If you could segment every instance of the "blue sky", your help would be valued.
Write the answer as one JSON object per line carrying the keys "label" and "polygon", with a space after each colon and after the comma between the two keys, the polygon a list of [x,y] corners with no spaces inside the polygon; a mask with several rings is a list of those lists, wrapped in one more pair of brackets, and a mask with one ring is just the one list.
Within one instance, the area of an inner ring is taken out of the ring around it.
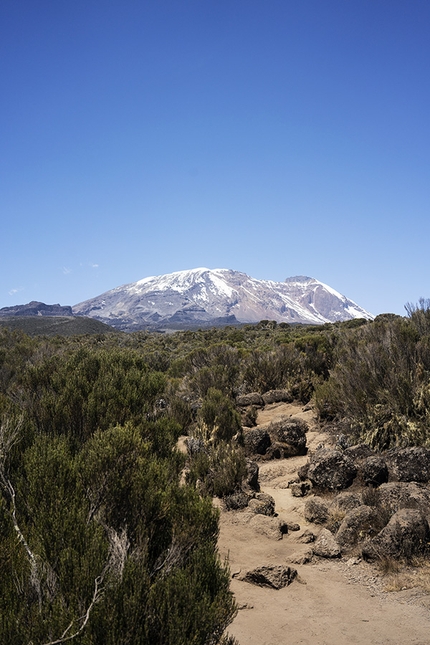
{"label": "blue sky", "polygon": [[430,37],[430,2],[426,0],[42,0],[16,0],[0,4],[0,212],[1,216],[0,307],[37,300],[49,303],[75,304],[114,287],[146,277],[200,266],[237,269],[260,279],[282,280],[292,275],[308,275],[325,282],[376,315],[386,311],[404,313],[404,303],[430,296]]}

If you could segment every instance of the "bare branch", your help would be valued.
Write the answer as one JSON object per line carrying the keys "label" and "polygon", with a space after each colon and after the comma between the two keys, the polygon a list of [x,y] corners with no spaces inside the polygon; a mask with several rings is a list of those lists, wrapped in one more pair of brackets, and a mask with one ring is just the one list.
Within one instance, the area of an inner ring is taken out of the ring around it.
{"label": "bare branch", "polygon": [[180,565],[183,561],[186,555],[190,550],[191,546],[180,542],[176,536],[173,536],[171,544],[164,557],[160,557],[156,562],[153,570],[151,574],[151,578],[161,571],[163,576],[168,574],[174,567]]}
{"label": "bare branch", "polygon": [[19,540],[24,547],[30,563],[31,570],[30,581],[38,596],[39,610],[41,610],[42,601],[40,579],[36,558],[29,546],[21,530],[17,520],[16,495],[14,488],[6,473],[6,461],[9,453],[12,448],[19,440],[19,435],[22,424],[22,418],[17,422],[13,422],[9,420],[2,422],[0,429],[0,484],[6,494],[9,498],[11,505],[11,514],[13,526],[17,534]]}
{"label": "bare branch", "polygon": [[[84,615],[78,619],[71,622],[59,639],[43,644],[46,645],[60,645],[63,643],[73,640],[81,634],[85,628],[89,620],[92,611],[95,605],[101,598],[103,591],[101,585],[103,581],[103,576],[98,576],[95,580],[93,596],[91,601]],[[82,621],[80,626],[74,634],[67,635],[72,628],[74,623]]]}
{"label": "bare branch", "polygon": [[127,530],[125,528],[119,533],[111,527],[105,526],[109,542],[110,549],[109,550],[109,559],[105,571],[110,571],[115,576],[120,579],[122,578],[126,560],[130,545],[127,534]]}

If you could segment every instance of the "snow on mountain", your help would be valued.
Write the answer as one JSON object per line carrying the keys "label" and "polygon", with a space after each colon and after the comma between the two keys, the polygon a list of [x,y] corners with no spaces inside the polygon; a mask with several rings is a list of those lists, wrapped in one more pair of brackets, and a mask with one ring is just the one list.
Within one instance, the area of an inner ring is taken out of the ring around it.
{"label": "snow on mountain", "polygon": [[264,319],[275,320],[279,322],[320,324],[363,317],[371,320],[372,315],[330,287],[313,278],[299,276],[288,278],[283,282],[255,279],[244,273],[227,269],[216,269],[199,268],[164,275],[147,277],[136,282],[118,287],[99,296],[73,306],[73,314],[92,317],[124,330],[132,330],[167,326],[181,328],[189,326],[230,324],[240,322],[254,323]]}

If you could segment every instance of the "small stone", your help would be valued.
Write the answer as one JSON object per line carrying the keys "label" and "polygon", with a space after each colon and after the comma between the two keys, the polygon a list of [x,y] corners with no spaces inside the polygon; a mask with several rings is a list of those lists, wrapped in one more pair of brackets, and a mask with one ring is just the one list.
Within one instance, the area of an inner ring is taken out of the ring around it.
{"label": "small stone", "polygon": [[357,565],[361,562],[361,558],[357,557],[353,557],[348,560],[347,560],[346,564],[348,567],[352,566]]}
{"label": "small stone", "polygon": [[294,532],[296,531],[300,531],[301,526],[297,523],[291,522],[287,522],[288,531]]}
{"label": "small stone", "polygon": [[311,562],[313,555],[313,551],[310,549],[303,553],[297,552],[291,555],[289,559],[290,562],[294,564],[298,564],[303,565],[308,563]]}
{"label": "small stone", "polygon": [[292,483],[289,487],[291,491],[292,496],[297,497],[303,497],[307,495],[311,492],[312,488],[312,484],[309,479],[305,481]]}
{"label": "small stone", "polygon": [[303,543],[311,543],[315,541],[316,537],[309,529],[306,529],[301,535],[297,537],[297,541]]}

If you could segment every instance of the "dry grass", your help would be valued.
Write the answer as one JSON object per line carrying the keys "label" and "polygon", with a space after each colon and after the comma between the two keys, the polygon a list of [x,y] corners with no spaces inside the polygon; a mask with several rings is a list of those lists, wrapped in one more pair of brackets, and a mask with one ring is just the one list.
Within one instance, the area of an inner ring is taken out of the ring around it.
{"label": "dry grass", "polygon": [[379,564],[381,571],[386,578],[385,585],[385,591],[390,592],[402,591],[408,589],[417,588],[421,590],[425,593],[430,593],[430,561],[424,558],[414,558],[412,564],[408,565],[392,558],[386,558],[380,560]]}
{"label": "dry grass", "polygon": [[327,520],[325,524],[328,529],[333,533],[336,533],[342,523],[342,522],[346,515],[346,512],[336,507],[330,509],[329,514]]}

